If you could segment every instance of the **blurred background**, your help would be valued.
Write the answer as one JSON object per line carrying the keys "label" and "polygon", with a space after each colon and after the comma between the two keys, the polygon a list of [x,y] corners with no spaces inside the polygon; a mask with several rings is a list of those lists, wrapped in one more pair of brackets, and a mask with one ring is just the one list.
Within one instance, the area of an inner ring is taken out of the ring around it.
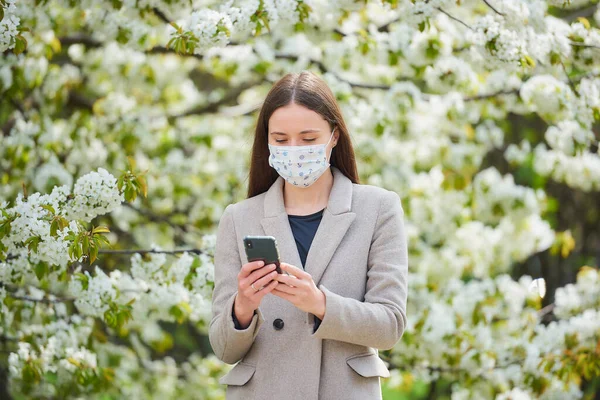
{"label": "blurred background", "polygon": [[600,12],[597,0],[390,0],[384,1],[262,0],[258,1],[88,0],[0,0],[0,397],[18,399],[166,399],[223,399],[225,387],[217,381],[230,367],[214,357],[207,336],[213,282],[215,230],[225,206],[246,198],[250,148],[258,110],[271,85],[288,72],[313,71],[327,81],[342,108],[356,153],[361,182],[394,190],[402,200],[409,245],[409,326],[395,349],[379,352],[393,376],[382,380],[384,399],[599,399],[600,386],[600,152]]}

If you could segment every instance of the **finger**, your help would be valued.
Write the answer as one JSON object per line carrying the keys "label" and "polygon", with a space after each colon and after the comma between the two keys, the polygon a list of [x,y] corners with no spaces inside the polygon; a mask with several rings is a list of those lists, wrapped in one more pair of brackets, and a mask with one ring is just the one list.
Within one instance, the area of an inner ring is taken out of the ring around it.
{"label": "finger", "polygon": [[300,290],[299,289],[295,287],[291,287],[285,284],[278,284],[275,290],[279,291],[284,292],[291,295],[296,295],[298,294]]}
{"label": "finger", "polygon": [[275,269],[275,266],[272,264],[270,264],[266,266],[253,271],[250,275],[242,280],[244,285],[249,285],[262,277],[266,275]]}
{"label": "finger", "polygon": [[253,271],[264,266],[264,261],[262,260],[257,260],[244,264],[242,267],[240,271],[240,276],[242,277],[246,277]]}
{"label": "finger", "polygon": [[278,273],[275,271],[273,271],[254,282],[254,287],[259,288],[260,288],[268,284],[276,277]]}
{"label": "finger", "polygon": [[272,294],[289,301],[293,303],[295,298],[295,296],[289,294],[284,292],[277,289],[273,289],[271,292]]}
{"label": "finger", "polygon": [[288,276],[280,274],[276,277],[278,281],[287,285],[294,287],[299,286],[303,281],[299,279],[294,276]]}
{"label": "finger", "polygon": [[261,289],[261,286],[259,286],[256,284],[253,285],[253,287],[251,283],[244,291],[245,296],[248,298],[253,298],[255,294],[260,293]]}
{"label": "finger", "polygon": [[283,271],[285,271],[300,279],[303,279],[312,278],[310,274],[307,273],[301,269],[293,265],[283,262],[280,263],[280,264]]}
{"label": "finger", "polygon": [[271,292],[278,286],[279,282],[273,280],[266,286],[257,292],[255,292],[252,296],[252,300],[259,300],[267,294]]}

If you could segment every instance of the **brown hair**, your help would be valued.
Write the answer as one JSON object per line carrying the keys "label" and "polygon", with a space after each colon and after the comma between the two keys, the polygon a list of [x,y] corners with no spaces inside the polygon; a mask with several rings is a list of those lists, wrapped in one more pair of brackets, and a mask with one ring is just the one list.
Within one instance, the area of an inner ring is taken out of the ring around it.
{"label": "brown hair", "polygon": [[276,170],[271,167],[268,162],[269,153],[268,144],[268,122],[274,111],[280,107],[293,103],[303,106],[318,113],[329,122],[331,131],[335,125],[339,134],[337,143],[331,154],[330,165],[336,167],[354,183],[359,183],[358,175],[353,147],[340,109],[334,95],[324,80],[308,70],[298,73],[288,73],[272,86],[262,105],[256,125],[250,161],[248,193],[248,198],[252,197],[267,191],[279,176]]}

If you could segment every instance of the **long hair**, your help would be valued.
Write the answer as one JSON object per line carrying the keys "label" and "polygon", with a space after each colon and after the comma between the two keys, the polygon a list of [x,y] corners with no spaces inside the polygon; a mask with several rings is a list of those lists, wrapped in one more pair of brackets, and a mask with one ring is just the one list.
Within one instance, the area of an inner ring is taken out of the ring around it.
{"label": "long hair", "polygon": [[262,104],[256,125],[250,161],[248,193],[248,198],[252,197],[267,191],[279,176],[276,170],[269,165],[268,160],[270,155],[268,147],[268,122],[274,111],[280,107],[293,103],[303,106],[321,115],[330,124],[330,132],[336,125],[339,136],[337,143],[331,152],[330,165],[336,167],[354,183],[359,183],[359,180],[354,152],[348,131],[340,109],[334,95],[324,80],[308,70],[298,73],[288,73],[273,85]]}

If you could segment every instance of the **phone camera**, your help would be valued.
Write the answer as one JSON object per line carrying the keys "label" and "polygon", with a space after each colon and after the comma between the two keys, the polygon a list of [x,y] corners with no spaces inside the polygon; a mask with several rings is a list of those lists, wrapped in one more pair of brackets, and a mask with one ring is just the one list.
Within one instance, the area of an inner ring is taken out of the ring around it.
{"label": "phone camera", "polygon": [[250,248],[252,248],[252,242],[248,241],[247,243],[247,247]]}

